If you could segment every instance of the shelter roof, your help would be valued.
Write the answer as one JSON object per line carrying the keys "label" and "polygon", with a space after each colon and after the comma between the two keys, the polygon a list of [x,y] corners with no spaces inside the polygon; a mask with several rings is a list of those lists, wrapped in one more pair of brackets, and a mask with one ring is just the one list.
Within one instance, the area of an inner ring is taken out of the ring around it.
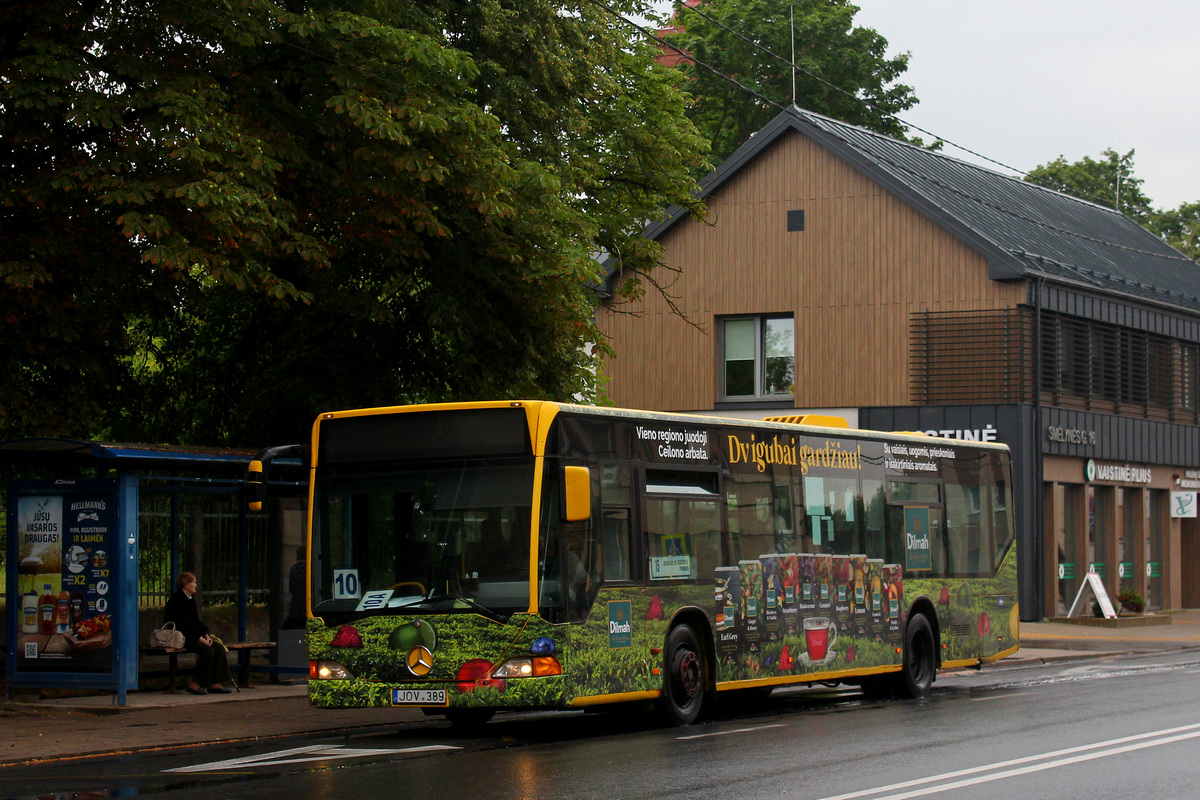
{"label": "shelter roof", "polygon": [[254,456],[254,452],[234,449],[185,447],[145,444],[99,442],[60,438],[29,438],[0,442],[0,463],[26,465],[65,465],[103,467],[146,468],[209,468],[220,466],[243,469]]}

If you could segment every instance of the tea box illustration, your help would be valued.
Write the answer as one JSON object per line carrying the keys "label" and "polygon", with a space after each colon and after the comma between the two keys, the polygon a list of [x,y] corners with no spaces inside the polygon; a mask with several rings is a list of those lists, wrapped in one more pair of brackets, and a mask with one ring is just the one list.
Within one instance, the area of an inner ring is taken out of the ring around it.
{"label": "tea box illustration", "polygon": [[784,554],[779,556],[780,570],[783,588],[783,593],[781,605],[783,620],[784,636],[789,637],[797,637],[800,632],[800,611],[799,606],[801,594],[799,572],[799,556],[795,554]]}
{"label": "tea box illustration", "polygon": [[867,558],[865,554],[852,554],[848,557],[850,565],[851,574],[848,591],[852,612],[857,614],[864,606],[866,602],[866,564]]}
{"label": "tea box illustration", "polygon": [[902,569],[899,564],[885,564],[882,568],[884,600],[884,610],[886,634],[885,639],[892,644],[900,645],[900,633],[902,625],[901,610],[903,599],[903,588]]}
{"label": "tea box illustration", "polygon": [[719,567],[714,570],[715,580],[715,623],[717,639],[717,657],[720,664],[732,664],[737,663],[741,648],[739,632],[739,618],[741,598],[741,570],[737,567]]}
{"label": "tea box illustration", "polygon": [[739,636],[743,652],[755,654],[761,651],[763,637],[764,609],[764,591],[763,572],[761,560],[739,560],[740,582],[740,593]]}
{"label": "tea box illustration", "polygon": [[816,609],[824,613],[831,611],[837,592],[834,575],[835,566],[834,562],[837,557],[824,554],[815,554],[818,593]]}
{"label": "tea box illustration", "polygon": [[869,637],[872,641],[879,642],[884,641],[884,602],[882,572],[883,568],[883,559],[868,558],[866,562],[866,595],[869,620],[868,627]]}
{"label": "tea box illustration", "polygon": [[867,558],[865,554],[853,554],[848,557],[851,573],[848,589],[851,617],[850,624],[852,629],[845,631],[861,637],[866,637],[870,618],[867,594]]}
{"label": "tea box illustration", "polygon": [[832,602],[828,608],[822,608],[819,604],[818,611],[830,616],[841,631],[848,633],[852,631],[852,570],[849,556],[841,555],[829,556],[831,564],[831,588]]}
{"label": "tea box illustration", "polygon": [[763,583],[763,642],[781,642],[784,633],[781,602],[784,593],[781,568],[781,556],[773,554],[759,556],[759,561],[762,567]]}
{"label": "tea box illustration", "polygon": [[817,556],[813,554],[798,554],[796,559],[798,574],[798,600],[797,605],[801,616],[807,616],[816,610],[821,591],[818,575]]}

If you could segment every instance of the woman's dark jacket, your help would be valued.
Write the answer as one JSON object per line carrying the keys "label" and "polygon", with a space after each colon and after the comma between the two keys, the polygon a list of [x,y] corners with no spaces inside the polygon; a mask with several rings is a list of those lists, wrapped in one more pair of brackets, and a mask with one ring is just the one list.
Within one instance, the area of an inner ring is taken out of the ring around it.
{"label": "woman's dark jacket", "polygon": [[174,622],[176,629],[182,632],[185,637],[186,645],[191,645],[209,632],[209,628],[201,621],[195,597],[189,597],[182,589],[178,589],[170,597],[164,609],[164,622]]}

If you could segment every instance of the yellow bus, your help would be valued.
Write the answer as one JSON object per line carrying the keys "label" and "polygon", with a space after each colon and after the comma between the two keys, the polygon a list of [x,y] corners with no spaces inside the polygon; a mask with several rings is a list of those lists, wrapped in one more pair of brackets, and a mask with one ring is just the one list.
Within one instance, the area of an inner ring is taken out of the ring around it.
{"label": "yellow bus", "polygon": [[871,695],[928,693],[938,669],[999,659],[1018,649],[1017,575],[1009,452],[1003,445],[849,429],[837,418],[776,418],[754,421],[581,406],[542,401],[501,401],[392,407],[322,414],[314,425],[310,455],[307,636],[310,702],[323,707],[419,707],[459,723],[487,721],[497,710],[587,707],[653,699],[674,724],[689,725],[710,702],[730,690],[833,683],[855,684]]}

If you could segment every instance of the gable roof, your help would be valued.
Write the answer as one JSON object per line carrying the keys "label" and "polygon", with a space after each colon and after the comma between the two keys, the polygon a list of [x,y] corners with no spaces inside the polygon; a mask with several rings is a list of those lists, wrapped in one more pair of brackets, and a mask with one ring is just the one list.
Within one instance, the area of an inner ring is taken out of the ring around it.
{"label": "gable roof", "polygon": [[[780,138],[794,131],[811,139],[896,196],[988,260],[989,277],[998,280],[1038,277],[1196,312],[1200,302],[1200,266],[1118,211],[826,117],[791,105],[742,146],[701,183],[703,196],[710,196]],[[683,209],[646,231],[651,239],[660,237],[688,215]]]}

